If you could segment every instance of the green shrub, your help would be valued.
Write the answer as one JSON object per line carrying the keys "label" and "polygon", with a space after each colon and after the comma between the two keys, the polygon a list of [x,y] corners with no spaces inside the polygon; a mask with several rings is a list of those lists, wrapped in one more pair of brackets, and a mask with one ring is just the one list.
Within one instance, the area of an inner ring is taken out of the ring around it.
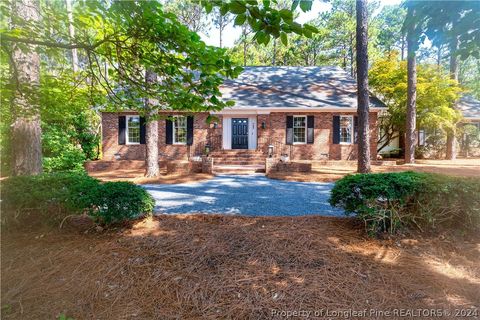
{"label": "green shrub", "polygon": [[14,213],[16,218],[33,213],[46,221],[58,221],[69,215],[75,214],[88,213],[96,218],[101,222],[107,224],[137,217],[143,213],[147,214],[153,212],[154,202],[150,195],[142,188],[133,184],[124,182],[108,182],[103,184],[85,174],[77,173],[53,173],[34,176],[26,176],[12,177],[2,181],[1,207],[4,212]]}
{"label": "green shrub", "polygon": [[400,227],[416,226],[423,230],[443,226],[463,229],[467,231],[480,229],[480,179],[453,177],[435,174],[408,172],[400,173],[363,174],[349,175],[336,182],[331,194],[330,203],[337,207],[343,208],[347,215],[354,214],[360,219],[364,221],[367,231],[370,235],[385,231],[393,233]]}
{"label": "green shrub", "polygon": [[93,216],[97,217],[100,221],[106,224],[121,222],[130,219],[136,218],[142,214],[151,214],[154,208],[155,202],[149,193],[144,189],[130,182],[106,182],[106,183],[99,185],[91,200],[93,207],[91,207],[90,212]]}
{"label": "green shrub", "polygon": [[83,171],[83,164],[87,158],[81,148],[76,143],[72,142],[72,133],[68,129],[66,133],[64,128],[44,125],[43,139],[42,144],[43,156],[43,167],[45,172],[78,171]]}
{"label": "green shrub", "polygon": [[81,213],[89,205],[85,201],[88,193],[97,186],[99,182],[85,174],[65,173],[53,173],[51,174],[43,174],[35,176],[24,176],[12,177],[2,181],[2,209],[18,211],[44,211],[51,215],[66,213],[72,214],[77,213]]}

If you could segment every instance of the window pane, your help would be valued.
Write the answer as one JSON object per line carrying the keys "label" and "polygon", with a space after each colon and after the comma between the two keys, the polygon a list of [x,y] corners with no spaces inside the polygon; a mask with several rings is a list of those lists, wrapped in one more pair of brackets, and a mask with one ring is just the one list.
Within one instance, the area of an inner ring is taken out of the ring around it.
{"label": "window pane", "polygon": [[353,118],[349,116],[341,116],[340,121],[340,142],[347,143],[352,143],[353,120]]}
{"label": "window pane", "polygon": [[187,118],[183,116],[178,116],[180,117],[175,117],[174,124],[174,143],[186,143],[187,137]]}
{"label": "window pane", "polygon": [[294,117],[293,120],[293,142],[301,143],[305,143],[306,141],[306,117]]}
{"label": "window pane", "polygon": [[127,122],[128,128],[128,143],[140,143],[140,118],[138,117],[128,117],[128,124]]}

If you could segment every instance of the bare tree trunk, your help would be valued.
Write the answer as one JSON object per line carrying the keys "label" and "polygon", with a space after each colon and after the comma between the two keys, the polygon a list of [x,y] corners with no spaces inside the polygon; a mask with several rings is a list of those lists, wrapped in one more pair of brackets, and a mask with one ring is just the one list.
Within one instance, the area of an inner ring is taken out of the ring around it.
{"label": "bare tree trunk", "polygon": [[[353,35],[351,35],[350,38],[350,47],[349,51],[350,59],[350,73],[352,77],[355,77],[354,66],[354,60],[353,43]],[[358,38],[358,34],[357,32],[357,36]],[[358,58],[358,55],[357,56]]]}
{"label": "bare tree trunk", "polygon": [[[450,78],[458,82],[458,57],[457,52],[459,45],[459,40],[456,36],[452,41],[450,45]],[[446,152],[446,159],[451,160],[456,160],[457,150],[456,131],[454,126],[452,129],[447,131]]]}
{"label": "bare tree trunk", "polygon": [[272,65],[275,66],[276,66],[276,54],[277,52],[276,39],[273,39],[273,58]]}
{"label": "bare tree trunk", "polygon": [[439,69],[441,65],[442,51],[442,45],[440,45],[438,46],[437,55],[437,67],[439,67]]}
{"label": "bare tree trunk", "polygon": [[405,44],[405,37],[406,36],[402,35],[401,40],[401,58],[402,62],[404,60]]}
{"label": "bare tree trunk", "polygon": [[[65,0],[67,10],[67,14],[69,22],[69,35],[71,39],[74,39],[75,35],[75,31],[73,23],[73,15],[72,11],[71,0]],[[77,49],[73,47],[72,52],[72,63],[73,71],[75,74],[78,70],[78,58]]]}
{"label": "bare tree trunk", "polygon": [[[38,89],[40,82],[40,58],[34,46],[30,46],[13,44],[11,59],[12,77],[12,83],[16,89],[13,97],[11,106],[13,118],[13,122],[11,126],[12,148],[12,175],[34,175],[42,172],[42,154],[41,133],[40,110],[38,93]],[[40,21],[39,4],[37,0],[19,0],[12,2],[12,11],[13,15],[17,16],[26,23],[34,23]],[[12,24],[12,29],[18,27]]]}
{"label": "bare tree trunk", "polygon": [[[146,107],[147,111],[146,116],[146,170],[145,177],[155,177],[159,175],[158,148],[158,121],[157,117],[158,111],[155,106],[155,99],[147,98],[145,102]],[[146,74],[146,83],[153,83],[157,81],[157,77],[155,73],[147,69]]]}
{"label": "bare tree trunk", "polygon": [[[407,75],[408,79],[407,84],[407,106],[406,125],[405,148],[405,163],[414,163],[415,159],[416,131],[416,85],[417,81],[416,68],[416,47],[415,26],[411,23],[408,27],[407,40]],[[409,15],[414,14],[413,9],[409,8]]]}
{"label": "bare tree trunk", "polygon": [[221,49],[222,47],[222,37],[224,26],[224,19],[220,11],[218,11],[219,17],[218,16],[219,21],[217,22],[219,22],[218,27],[219,25],[219,45]]}
{"label": "bare tree trunk", "polygon": [[246,35],[246,28],[244,25],[242,30],[243,34],[243,65],[245,66],[247,65],[246,60],[247,52]]}
{"label": "bare tree trunk", "polygon": [[370,146],[369,123],[369,102],[368,79],[368,35],[367,12],[367,0],[356,0],[356,18],[357,22],[356,31],[356,50],[357,72],[357,85],[358,95],[357,93],[358,105],[357,111],[358,119],[358,127],[357,131],[358,135],[358,172],[363,173],[367,173],[371,171],[370,164]]}

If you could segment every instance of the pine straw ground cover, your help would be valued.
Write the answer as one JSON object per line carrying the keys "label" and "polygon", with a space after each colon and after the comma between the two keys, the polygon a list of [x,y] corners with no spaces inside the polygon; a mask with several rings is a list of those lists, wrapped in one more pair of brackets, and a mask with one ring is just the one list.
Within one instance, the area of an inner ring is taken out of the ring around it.
{"label": "pine straw ground cover", "polygon": [[459,308],[480,307],[480,240],[474,239],[453,241],[443,237],[423,238],[419,236],[379,240],[368,239],[364,235],[363,228],[350,219],[318,217],[281,218],[194,215],[158,216],[119,229],[99,232],[91,230],[85,233],[77,228],[21,231],[5,230],[2,235],[2,319],[54,319],[59,313],[78,319],[247,319],[284,318],[272,315],[272,310],[281,311],[306,310],[390,310],[396,308]]}
{"label": "pine straw ground cover", "polygon": [[[454,176],[473,177],[480,177],[480,159],[459,159],[454,161],[448,160],[416,160],[416,164],[402,165],[372,165],[372,172],[378,173],[383,172],[392,172],[411,171],[431,173],[440,173]],[[357,164],[353,162],[349,164],[344,163],[335,165],[324,165],[312,162],[312,172],[272,172],[268,174],[269,178],[292,181],[309,182],[333,182],[338,180],[348,174],[357,173]]]}

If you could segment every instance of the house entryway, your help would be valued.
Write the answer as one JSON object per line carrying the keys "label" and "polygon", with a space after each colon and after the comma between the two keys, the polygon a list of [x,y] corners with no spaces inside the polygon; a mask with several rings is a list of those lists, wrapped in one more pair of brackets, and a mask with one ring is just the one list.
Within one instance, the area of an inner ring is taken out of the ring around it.
{"label": "house entryway", "polygon": [[248,149],[248,118],[232,118],[232,149]]}

